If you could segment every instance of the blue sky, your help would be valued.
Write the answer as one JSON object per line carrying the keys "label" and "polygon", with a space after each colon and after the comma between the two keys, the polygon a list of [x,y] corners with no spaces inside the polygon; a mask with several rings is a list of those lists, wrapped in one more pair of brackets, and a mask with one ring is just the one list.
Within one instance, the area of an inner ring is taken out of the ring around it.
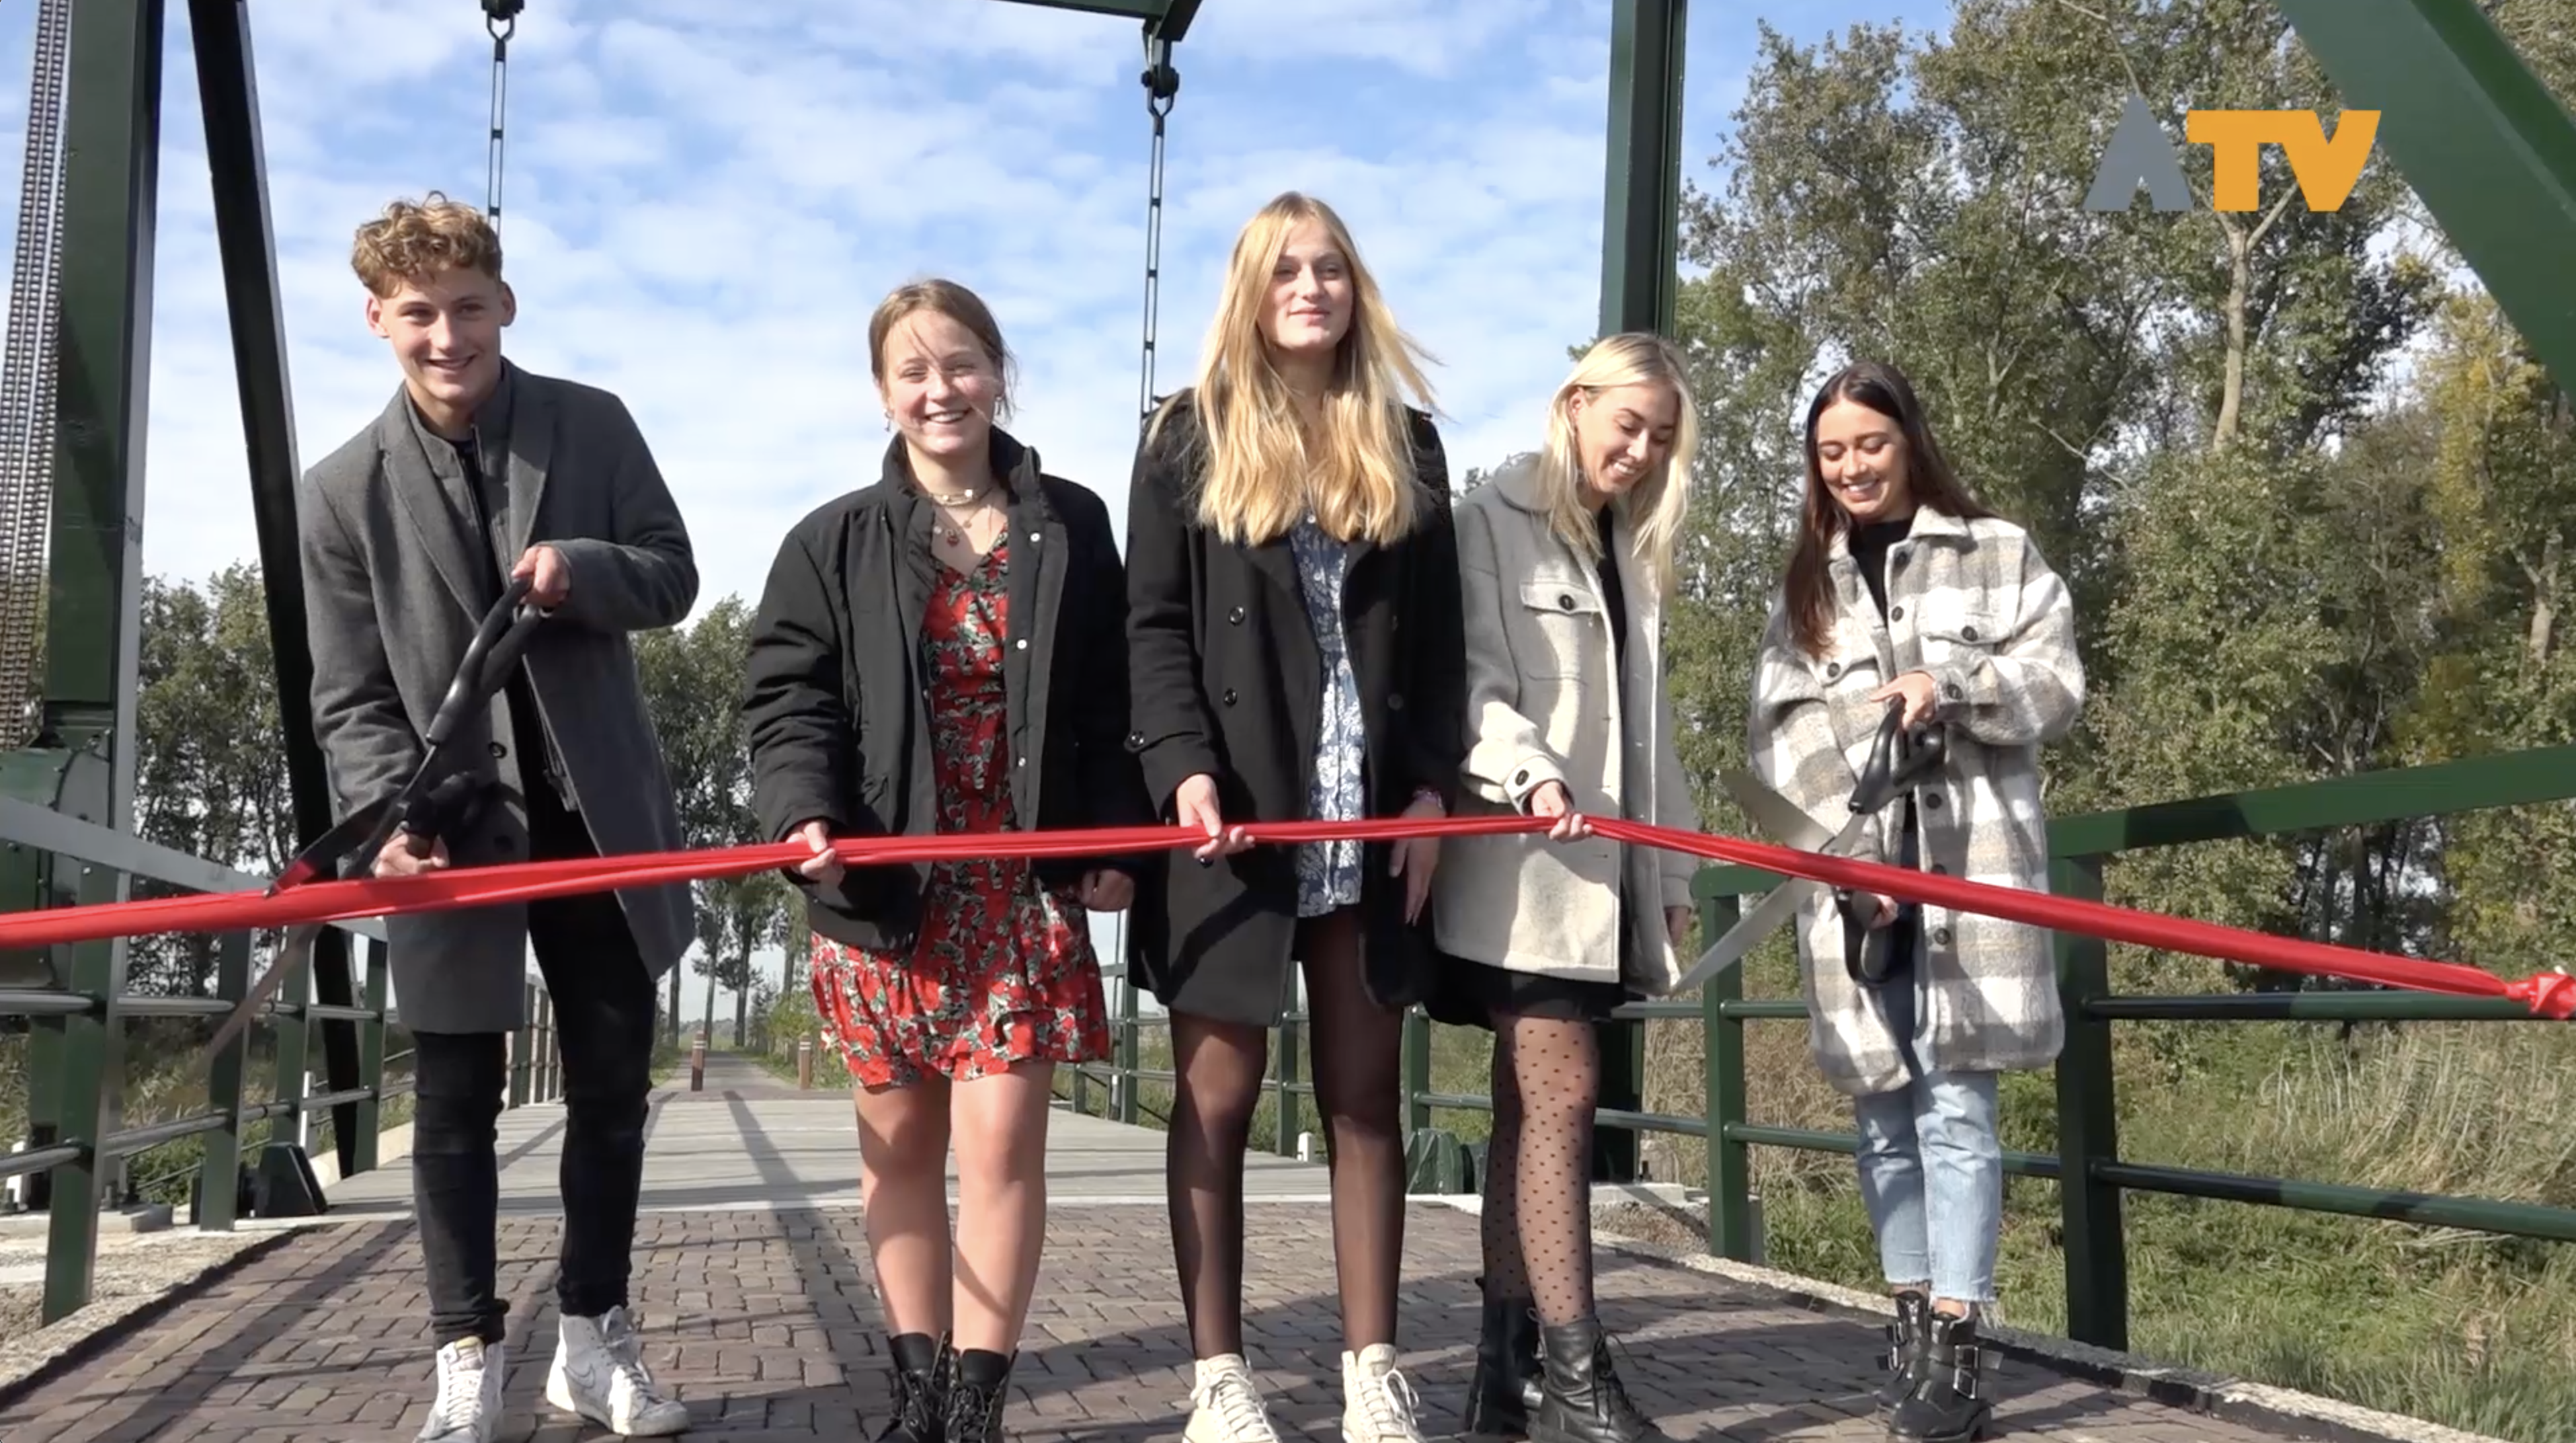
{"label": "blue sky", "polygon": [[[1016,433],[1123,516],[1135,425],[1148,133],[1134,23],[995,0],[529,0],[510,51],[503,237],[522,310],[505,346],[520,363],[618,390],[634,409],[694,532],[707,604],[733,591],[755,598],[777,541],[798,514],[873,475],[887,436],[866,368],[865,318],[888,287],[933,272],[973,285],[993,306],[1023,369]],[[1342,210],[1403,323],[1432,353],[1449,455],[1460,470],[1534,445],[1544,400],[1597,320],[1609,28],[1607,0],[1209,0],[1176,60],[1184,82],[1169,123],[1159,388],[1182,385],[1195,364],[1226,251],[1243,219],[1280,189],[1308,189]],[[364,327],[346,252],[352,228],[393,196],[430,189],[484,199],[491,46],[474,0],[264,0],[251,6],[301,461],[316,460],[379,411],[397,383],[389,356]],[[194,580],[256,554],[184,7],[170,4],[143,553],[151,574]],[[1699,0],[1689,14],[1684,174],[1704,183],[1751,56],[1757,16],[1806,40],[1862,19],[1944,24],[1947,0]],[[0,5],[0,157],[20,154],[34,3]],[[16,185],[0,186],[0,219],[14,227]]]}

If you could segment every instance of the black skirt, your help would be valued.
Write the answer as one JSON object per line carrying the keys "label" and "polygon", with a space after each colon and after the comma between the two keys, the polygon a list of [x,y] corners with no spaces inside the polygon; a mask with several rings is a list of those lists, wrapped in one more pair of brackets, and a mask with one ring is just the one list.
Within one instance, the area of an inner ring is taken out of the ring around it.
{"label": "black skirt", "polygon": [[[1519,1016],[1597,1022],[1609,1020],[1612,1010],[1634,999],[1622,982],[1557,977],[1519,971],[1461,958],[1443,951],[1437,957],[1438,975],[1433,995],[1426,1000],[1425,1010],[1434,1022],[1494,1030],[1496,1016]],[[1622,976],[1628,972],[1627,955],[1632,945],[1622,940]]]}

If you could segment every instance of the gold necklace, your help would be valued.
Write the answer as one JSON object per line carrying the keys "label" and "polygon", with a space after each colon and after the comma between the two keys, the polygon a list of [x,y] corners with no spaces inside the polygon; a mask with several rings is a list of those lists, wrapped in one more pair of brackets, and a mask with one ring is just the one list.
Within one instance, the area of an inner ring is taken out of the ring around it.
{"label": "gold necklace", "polygon": [[[978,508],[972,521],[961,521],[955,516],[943,513],[942,520],[945,524],[942,530],[943,537],[951,545],[957,547],[967,547],[967,529],[984,519],[983,508]],[[979,491],[973,497],[980,497],[983,493]]]}

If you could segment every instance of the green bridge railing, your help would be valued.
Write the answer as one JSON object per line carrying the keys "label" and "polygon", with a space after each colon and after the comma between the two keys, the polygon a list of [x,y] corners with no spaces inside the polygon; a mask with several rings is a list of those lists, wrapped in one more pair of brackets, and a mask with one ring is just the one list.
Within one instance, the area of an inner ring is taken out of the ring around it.
{"label": "green bridge railing", "polygon": [[[2114,995],[2104,942],[2060,932],[2054,942],[2068,1034],[2056,1071],[2058,1149],[2053,1153],[2006,1152],[2007,1172],[2060,1183],[2069,1337],[2115,1351],[2128,1347],[2128,1267],[2121,1198],[2142,1191],[2446,1227],[2494,1235],[2576,1242],[2576,1209],[2180,1168],[2121,1159],[2110,1025],[2122,1021],[2534,1021],[2519,1002],[2370,989],[2182,996]],[[2370,825],[2576,798],[2576,746],[2547,748],[2057,819],[2050,824],[2052,892],[2100,901],[2107,859],[2152,848]],[[1705,1039],[1705,1110],[1700,1117],[1600,1109],[1600,1127],[1698,1137],[1707,1143],[1707,1246],[1712,1255],[1754,1261],[1751,1147],[1854,1153],[1856,1135],[1751,1123],[1746,1116],[1745,1021],[1807,1018],[1802,1000],[1744,999],[1740,967],[1711,980],[1698,999],[1635,1004],[1619,1010],[1625,1020],[1699,1020]],[[1451,1188],[1464,1169],[1439,1159],[1458,1144],[1431,1126],[1434,1110],[1490,1110],[1489,1097],[1431,1092],[1430,1024],[1418,1011],[1407,1020],[1403,1069],[1408,1150],[1417,1191]],[[1139,1081],[1170,1083],[1171,1072],[1139,1068],[1139,1030],[1162,1025],[1162,1016],[1139,1016],[1135,988],[1112,966],[1117,1001],[1112,1062],[1076,1074],[1072,1105],[1088,1112],[1091,1086],[1106,1084],[1105,1115],[1140,1122]],[[1744,901],[1776,884],[1777,875],[1747,867],[1707,867],[1694,881],[1703,938],[1717,937],[1740,916]],[[1277,1151],[1293,1154],[1298,1103],[1313,1090],[1297,1080],[1301,1016],[1292,1013],[1280,1030],[1264,1092],[1277,1100]]]}
{"label": "green bridge railing", "polygon": [[[76,966],[69,955],[97,944],[52,949],[52,985],[0,987],[0,1018],[25,1019],[30,1133],[19,1152],[0,1154],[0,1181],[23,1177],[40,1184],[48,1238],[42,1317],[49,1324],[86,1305],[91,1296],[102,1211],[137,1195],[136,1164],[155,1151],[195,1137],[205,1140],[198,1164],[153,1178],[154,1184],[196,1173],[191,1222],[202,1231],[232,1231],[245,1206],[268,1215],[309,1214],[314,1181],[294,1129],[298,1121],[344,1109],[346,1176],[376,1168],[384,1104],[410,1091],[409,1076],[386,1080],[386,1069],[410,1054],[386,1055],[388,981],[379,922],[337,923],[364,956],[359,1005],[335,1006],[311,1001],[311,955],[300,956],[260,1015],[271,1028],[275,1081],[270,1101],[246,1102],[252,1027],[195,1065],[206,1081],[204,1110],[101,1133],[97,1120],[123,1118],[123,1025],[132,1018],[226,1017],[247,993],[255,967],[251,932],[232,932],[219,938],[212,996],[156,996],[123,990],[123,967]],[[119,895],[120,878],[147,879],[198,893],[262,890],[267,880],[17,799],[0,795],[0,857],[15,865],[35,861],[49,905],[103,902]],[[548,997],[532,977],[527,1025],[512,1037],[507,1105],[515,1108],[560,1097],[562,1076]],[[330,1020],[356,1024],[361,1086],[336,1092],[306,1093],[312,1028]],[[256,1167],[244,1167],[244,1136],[263,1123],[269,1138]],[[18,953],[12,975],[24,974],[32,954]],[[82,985],[113,976],[114,986]]]}

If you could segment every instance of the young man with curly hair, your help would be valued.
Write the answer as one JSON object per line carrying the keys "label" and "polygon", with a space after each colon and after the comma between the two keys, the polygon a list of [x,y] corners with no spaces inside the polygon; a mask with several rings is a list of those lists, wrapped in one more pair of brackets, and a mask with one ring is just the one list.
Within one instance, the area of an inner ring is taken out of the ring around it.
{"label": "young man with curly hair", "polygon": [[[369,328],[388,343],[403,380],[384,412],[306,474],[298,511],[301,565],[314,670],[311,699],[339,816],[396,792],[424,762],[422,737],[480,622],[515,577],[529,579],[529,601],[551,612],[494,698],[445,749],[440,765],[473,780],[424,835],[402,830],[365,868],[382,877],[493,863],[655,851],[682,846],[672,788],[637,679],[629,634],[683,622],[700,585],[685,525],[631,414],[612,393],[522,370],[503,358],[500,333],[516,315],[496,233],[479,211],[432,193],[424,202],[397,201],[357,230],[352,256]],[[676,885],[388,918],[388,958],[402,1020],[416,1036],[414,1194],[436,1350],[437,1390],[419,1440],[488,1443],[501,1421],[505,1305],[496,1283],[496,1122],[506,1078],[508,1034],[523,1023],[526,959],[532,949],[552,999],[566,1081],[557,1344],[545,1391],[549,1403],[626,1437],[680,1434],[690,1418],[645,1369],[627,1293],[641,1179],[657,982],[695,935],[689,890]]]}

